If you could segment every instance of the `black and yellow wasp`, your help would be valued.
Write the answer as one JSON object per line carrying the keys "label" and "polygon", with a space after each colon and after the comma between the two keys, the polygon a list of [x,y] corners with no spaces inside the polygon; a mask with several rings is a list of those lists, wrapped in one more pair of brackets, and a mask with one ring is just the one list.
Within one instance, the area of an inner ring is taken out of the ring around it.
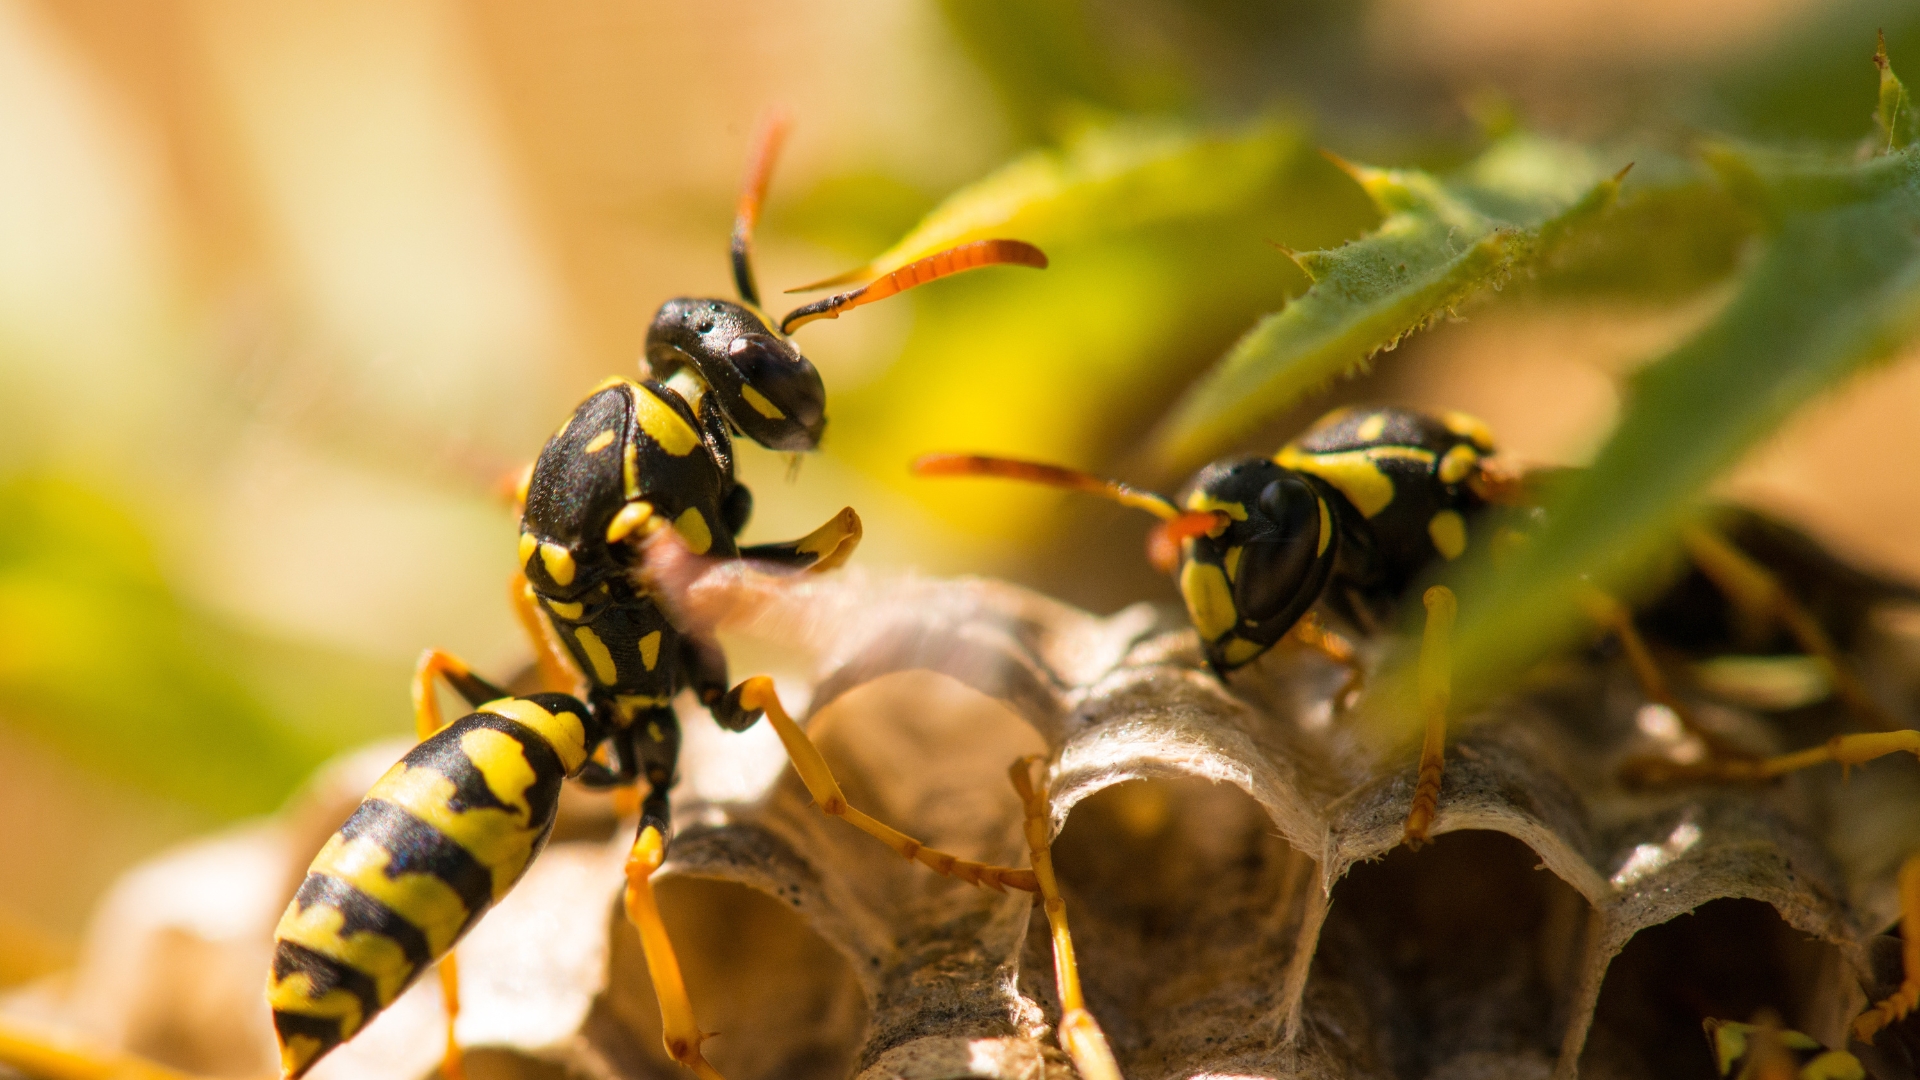
{"label": "black and yellow wasp", "polygon": [[[824,765],[760,678],[729,691],[726,660],[714,640],[674,625],[641,571],[643,550],[663,529],[698,556],[751,559],[792,569],[824,570],[843,563],[860,539],[860,521],[850,508],[798,542],[741,547],[735,542],[751,511],[751,494],[734,476],[733,439],[736,433],[774,450],[814,450],[826,426],[825,391],[818,372],[787,335],[800,325],[962,270],[1002,263],[1045,267],[1045,255],[1018,240],[985,240],[961,245],[773,321],[761,311],[750,261],[751,234],[784,125],[766,124],[748,171],[732,239],[732,268],[740,300],[677,298],[660,307],[646,339],[647,381],[611,378],[585,400],[548,441],[522,483],[517,600],[549,690],[514,697],[437,649],[424,654],[412,687],[421,742],[385,775],[315,859],[277,928],[268,993],[286,1077],[296,1077],[358,1031],[438,958],[450,1013],[458,999],[452,945],[520,879],[551,831],[564,779],[599,788],[646,784],[629,876],[628,910],[642,937],[662,1004],[669,1053],[704,1076],[717,1076],[698,1051],[701,1039],[646,880],[664,857],[680,733],[672,699],[690,686],[723,727],[744,731],[765,711],[773,718],[823,805],[931,866],[982,883],[1035,888],[1032,872],[980,867],[925,848],[846,806]],[[436,678],[445,681],[477,710],[443,727],[436,702]],[[450,1028],[447,1072],[460,1071]]]}
{"label": "black and yellow wasp", "polygon": [[1867,1080],[1867,1072],[1859,1059],[1848,1051],[1831,1049],[1801,1032],[1782,1029],[1775,1023],[1751,1024],[1713,1018],[1702,1021],[1719,1075],[1737,1080]]}

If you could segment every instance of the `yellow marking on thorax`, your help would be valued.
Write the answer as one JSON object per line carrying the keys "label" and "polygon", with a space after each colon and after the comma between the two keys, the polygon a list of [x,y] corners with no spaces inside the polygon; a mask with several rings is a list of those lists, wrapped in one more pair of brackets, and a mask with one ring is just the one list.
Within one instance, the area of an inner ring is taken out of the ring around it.
{"label": "yellow marking on thorax", "polygon": [[575,620],[580,618],[584,612],[584,602],[569,602],[545,600],[546,605],[552,613],[566,619]]}
{"label": "yellow marking on thorax", "polygon": [[1437,472],[1438,478],[1445,484],[1456,484],[1467,478],[1479,461],[1479,454],[1472,446],[1461,444],[1453,447],[1441,458]]}
{"label": "yellow marking on thorax", "polygon": [[494,808],[471,808],[457,812],[449,805],[458,791],[452,779],[429,767],[409,767],[403,763],[390,770],[366,796],[387,801],[406,810],[467,851],[490,874],[493,900],[499,900],[518,879],[530,859],[539,831],[525,827],[517,814]]}
{"label": "yellow marking on thorax", "polygon": [[1230,547],[1223,560],[1226,576],[1230,582],[1237,581],[1237,567],[1244,550],[1242,546]]}
{"label": "yellow marking on thorax", "polygon": [[650,721],[647,726],[647,733],[650,740],[656,743],[665,741],[664,731],[657,722]]}
{"label": "yellow marking on thorax", "polygon": [[635,500],[639,494],[637,459],[638,440],[630,440],[623,445],[623,487],[624,497],[628,500]]}
{"label": "yellow marking on thorax", "polygon": [[539,552],[545,569],[554,582],[563,587],[571,584],[575,577],[576,565],[571,552],[563,546],[550,542],[544,542],[539,545]]}
{"label": "yellow marking on thorax", "polygon": [[1448,560],[1457,559],[1467,546],[1467,537],[1464,522],[1460,514],[1452,510],[1444,510],[1435,514],[1428,523],[1428,533],[1437,551]]}
{"label": "yellow marking on thorax", "polygon": [[701,444],[699,436],[680,414],[646,387],[631,385],[631,395],[637,420],[642,430],[667,453],[673,456],[686,456]]}
{"label": "yellow marking on thorax", "polygon": [[534,464],[529,462],[519,473],[514,484],[514,496],[516,504],[522,508],[526,504],[534,469]]}
{"label": "yellow marking on thorax", "polygon": [[1230,587],[1220,567],[1190,559],[1182,569],[1179,584],[1192,621],[1204,640],[1212,641],[1232,630],[1238,618]]}
{"label": "yellow marking on thorax", "polygon": [[786,418],[784,412],[751,385],[742,384],[741,389],[742,396],[753,409],[765,418],[777,420]]}
{"label": "yellow marking on thorax", "polygon": [[623,725],[631,722],[638,713],[643,710],[663,707],[669,704],[670,698],[664,696],[644,695],[622,695],[615,698],[615,705]]}
{"label": "yellow marking on thorax", "polygon": [[1388,418],[1385,413],[1375,413],[1360,424],[1356,431],[1356,436],[1360,441],[1369,442],[1379,439],[1384,432]]}
{"label": "yellow marking on thorax", "polygon": [[529,532],[523,532],[519,535],[518,546],[519,562],[522,567],[526,567],[530,561],[539,544],[538,540]]}
{"label": "yellow marking on thorax", "polygon": [[1496,447],[1490,427],[1481,419],[1463,412],[1449,411],[1441,414],[1440,418],[1443,424],[1450,432],[1468,439],[1483,453],[1492,453]]}
{"label": "yellow marking on thorax", "polygon": [[618,681],[618,670],[610,651],[606,645],[590,627],[578,626],[571,631],[589,660],[595,680],[602,685],[612,685]]}
{"label": "yellow marking on thorax", "polygon": [[[1216,511],[1226,513],[1233,521],[1246,521],[1248,515],[1245,506],[1238,502],[1230,502],[1218,499],[1203,491],[1191,492],[1186,501],[1186,509],[1198,512]],[[1209,535],[1217,535],[1217,531]]]}
{"label": "yellow marking on thorax", "polygon": [[289,906],[276,928],[275,939],[297,944],[341,963],[367,976],[375,986],[377,1000],[383,1007],[391,1002],[414,973],[415,967],[407,958],[400,944],[391,938],[370,930],[359,930],[343,936],[344,912],[323,903],[311,904],[302,912],[296,902]]}
{"label": "yellow marking on thorax", "polygon": [[340,880],[381,902],[424,935],[431,953],[436,957],[446,952],[471,914],[456,891],[439,877],[426,873],[391,874],[392,853],[367,837],[346,838],[336,833],[315,859],[308,872]]}
{"label": "yellow marking on thorax", "polygon": [[648,533],[659,524],[654,521],[654,508],[651,503],[644,501],[633,501],[625,504],[610,521],[606,531],[606,539],[609,544],[617,544],[635,531],[645,529]]}
{"label": "yellow marking on thorax", "polygon": [[1222,655],[1227,665],[1236,666],[1249,662],[1265,650],[1266,646],[1241,638],[1236,637],[1227,644]]}
{"label": "yellow marking on thorax", "polygon": [[707,523],[698,508],[688,507],[674,522],[674,526],[693,554],[704,554],[712,547],[712,536]]}
{"label": "yellow marking on thorax", "polygon": [[1324,555],[1332,539],[1332,530],[1330,509],[1324,498],[1316,497],[1319,513],[1319,533],[1316,552],[1316,558]]}
{"label": "yellow marking on thorax", "polygon": [[616,437],[616,432],[610,429],[601,432],[593,437],[583,448],[586,454],[595,454],[605,449],[612,444]]}
{"label": "yellow marking on thorax", "polygon": [[638,647],[645,670],[651,672],[656,668],[658,660],[662,637],[662,632],[657,630],[640,637]]}
{"label": "yellow marking on thorax", "polygon": [[587,754],[584,726],[580,718],[570,711],[550,712],[534,702],[521,698],[504,698],[484,705],[477,710],[512,719],[539,734],[556,753],[568,774],[575,772],[585,761]]}
{"label": "yellow marking on thorax", "polygon": [[537,780],[537,773],[527,759],[523,745],[511,736],[490,728],[477,728],[463,735],[460,740],[461,750],[480,773],[488,788],[499,801],[520,813],[522,824],[531,824],[533,813],[525,793]]}
{"label": "yellow marking on thorax", "polygon": [[[271,979],[266,996],[271,1010],[338,1020],[342,1040],[349,1038],[364,1024],[363,1006],[358,996],[342,987],[335,987],[323,994],[315,995],[312,977],[307,971],[296,971],[281,979]],[[317,1043],[310,1051],[302,1048],[304,1054],[293,1053],[292,1045],[283,1049],[283,1062],[289,1057],[299,1057],[302,1066],[319,1052]]]}
{"label": "yellow marking on thorax", "polygon": [[1332,453],[1307,453],[1290,446],[1282,450],[1273,460],[1283,467],[1317,476],[1333,485],[1367,518],[1375,516],[1391,503],[1394,495],[1394,482],[1378,467],[1382,459],[1398,459],[1419,461],[1430,465],[1434,460],[1433,452],[1418,448],[1390,446]]}

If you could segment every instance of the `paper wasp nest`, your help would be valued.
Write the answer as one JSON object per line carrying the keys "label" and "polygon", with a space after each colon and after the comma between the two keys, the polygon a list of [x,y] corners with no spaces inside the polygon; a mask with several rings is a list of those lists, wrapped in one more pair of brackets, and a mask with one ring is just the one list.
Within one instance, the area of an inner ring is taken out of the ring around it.
{"label": "paper wasp nest", "polygon": [[[811,696],[811,726],[852,802],[927,842],[973,859],[1026,865],[1007,766],[1022,753],[1052,754],[1056,850],[1090,1003],[1129,1078],[1520,1078],[1710,1076],[1700,1014],[1747,1018],[1764,1005],[1831,1044],[1865,999],[1897,978],[1893,872],[1920,832],[1920,792],[1910,759],[1808,772],[1767,787],[1626,791],[1616,777],[1623,756],[1660,749],[1636,683],[1604,648],[1570,657],[1477,719],[1451,746],[1435,845],[1417,853],[1398,847],[1413,778],[1410,755],[1374,761],[1329,704],[1341,672],[1283,646],[1224,687],[1201,667],[1194,635],[1177,612],[1139,604],[1104,620],[998,582],[839,577],[771,587],[740,574],[713,587],[732,598],[727,627],[814,660],[819,680],[781,682],[790,707]],[[938,877],[813,809],[766,726],[735,736],[691,716],[663,903],[715,1065],[730,1078],[1069,1078],[1048,1026],[1057,1013],[1046,925],[1027,894],[997,894]],[[266,1075],[276,1059],[261,993],[272,925],[312,854],[401,747],[389,744],[333,765],[283,817],[184,849],[128,874],[101,909],[84,964],[69,979],[14,996],[4,1010],[208,1075]],[[628,832],[602,800],[578,794],[530,875],[460,946],[464,1008],[459,1027],[473,1077],[680,1077],[660,1051],[658,1012],[618,901]],[[437,1064],[442,1022],[435,981],[428,978],[312,1075],[416,1080]],[[1920,637],[1881,617],[1861,664],[1885,701],[1908,701]],[[1786,725],[1723,706],[1710,716],[1735,737],[1775,746]],[[1793,714],[1812,742],[1841,720],[1824,706]],[[1897,1077],[1903,1027],[1871,1067]]]}

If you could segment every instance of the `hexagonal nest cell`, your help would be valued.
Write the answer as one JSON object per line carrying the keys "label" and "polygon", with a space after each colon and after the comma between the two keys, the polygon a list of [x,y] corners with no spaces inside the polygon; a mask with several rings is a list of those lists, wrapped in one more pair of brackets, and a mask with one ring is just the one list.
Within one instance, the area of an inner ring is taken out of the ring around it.
{"label": "hexagonal nest cell", "polygon": [[[820,676],[780,684],[789,701],[810,697],[809,724],[852,802],[929,843],[975,860],[1025,865],[1020,804],[1004,779],[1010,761],[1034,753],[1049,760],[1056,861],[1090,1002],[1129,1080],[1199,1077],[1343,1079],[1712,1076],[1701,1018],[1747,1019],[1763,1006],[1830,1045],[1843,1042],[1846,1021],[1899,977],[1894,873],[1920,825],[1920,786],[1907,759],[1808,771],[1767,786],[1636,789],[1620,783],[1619,761],[1645,749],[1641,695],[1623,661],[1602,646],[1572,656],[1456,728],[1432,847],[1412,852],[1399,843],[1413,785],[1412,753],[1372,757],[1330,701],[1342,674],[1317,656],[1283,646],[1225,683],[1207,671],[1179,612],[1141,604],[1102,619],[994,581],[845,577],[772,583],[740,567],[717,569],[701,587],[722,628],[810,655]],[[1051,1038],[1058,1015],[1049,933],[1031,898],[942,879],[815,810],[766,727],[735,736],[695,719],[675,800],[679,830],[659,892],[716,1065],[729,1078],[1065,1078],[1073,1071]],[[260,993],[271,926],[309,856],[397,748],[384,746],[332,767],[282,817],[178,851],[128,875],[100,912],[88,959],[71,977],[8,998],[5,1012],[204,1073],[259,1075],[276,1061]],[[520,885],[460,947],[465,1010],[457,1030],[476,1076],[672,1077],[645,968],[618,903],[629,830],[600,799],[570,794],[565,829]],[[419,1078],[435,1067],[443,1021],[433,980],[425,980],[313,1075]],[[1909,701],[1920,641],[1909,618],[1886,617],[1854,649],[1885,698]],[[1783,719],[1720,706],[1714,717],[1782,747],[1818,741],[1837,720],[1815,708]],[[1916,1028],[1909,1021],[1863,1052],[1877,1076],[1911,1075]]]}

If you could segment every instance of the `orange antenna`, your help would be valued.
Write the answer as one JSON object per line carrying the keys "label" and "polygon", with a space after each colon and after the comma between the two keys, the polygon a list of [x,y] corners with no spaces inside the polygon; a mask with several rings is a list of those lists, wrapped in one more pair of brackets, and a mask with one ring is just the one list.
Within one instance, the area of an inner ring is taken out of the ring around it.
{"label": "orange antenna", "polygon": [[759,295],[751,264],[752,234],[757,223],[772,169],[791,125],[790,117],[782,110],[774,109],[764,114],[758,125],[736,214],[730,245],[732,268],[737,291],[748,304],[759,306]]}
{"label": "orange antenna", "polygon": [[781,332],[789,334],[804,323],[823,318],[837,318],[841,311],[871,303],[947,276],[991,265],[1016,265],[1045,269],[1049,259],[1036,247],[1023,241],[1007,239],[989,239],[962,244],[919,260],[876,279],[865,286],[829,297],[793,310],[781,322]]}
{"label": "orange antenna", "polygon": [[922,456],[910,466],[914,475],[950,477],[985,476],[1008,479],[1083,492],[1153,514],[1163,522],[1149,534],[1148,556],[1156,568],[1168,573],[1177,565],[1181,541],[1211,532],[1227,522],[1227,515],[1218,511],[1184,511],[1162,495],[1060,466],[992,456],[938,453]]}

